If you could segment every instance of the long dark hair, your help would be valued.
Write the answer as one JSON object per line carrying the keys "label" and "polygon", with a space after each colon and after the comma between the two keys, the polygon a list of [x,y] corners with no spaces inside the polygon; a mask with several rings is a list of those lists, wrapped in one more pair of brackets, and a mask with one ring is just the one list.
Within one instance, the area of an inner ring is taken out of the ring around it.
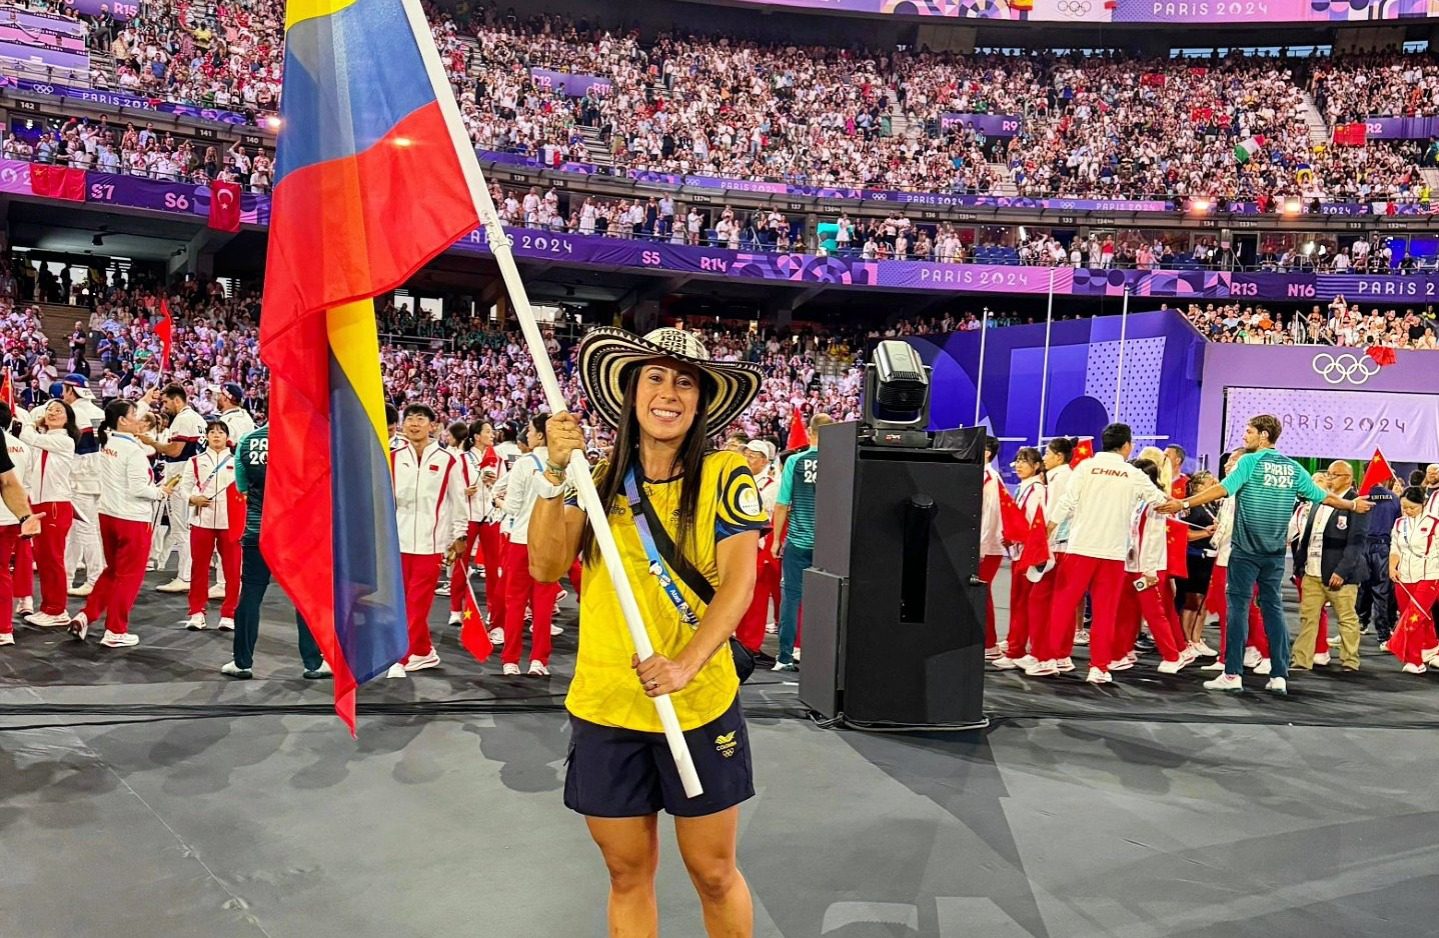
{"label": "long dark hair", "polygon": [[134,409],[135,405],[130,400],[118,399],[109,403],[104,410],[104,417],[100,426],[96,431],[96,437],[101,448],[105,445],[110,434],[118,431],[118,421],[128,416]]}
{"label": "long dark hair", "polygon": [[[706,421],[708,403],[715,391],[709,380],[701,373],[699,382],[699,397],[694,421],[681,444],[674,469],[678,467],[680,490],[677,531],[674,540],[678,551],[683,555],[687,544],[692,544],[701,485],[700,480],[703,460],[709,448]],[[644,480],[639,458],[640,430],[635,399],[644,363],[630,367],[623,380],[625,390],[621,411],[622,416],[611,452],[611,461],[600,468],[596,482],[601,504],[608,508],[622,495],[625,478],[632,467]],[[581,537],[580,552],[586,563],[593,563],[598,553],[590,526],[586,525]]]}
{"label": "long dark hair", "polygon": [[466,452],[472,450],[477,446],[479,437],[482,433],[485,426],[493,426],[489,420],[480,419],[471,423],[468,428],[468,433],[464,441],[463,448]]}
{"label": "long dark hair", "polygon": [[1044,467],[1042,455],[1038,449],[1034,447],[1025,446],[1020,448],[1015,455],[1016,461],[1023,461],[1036,467],[1036,473],[1041,483],[1047,483],[1047,474]]}
{"label": "long dark hair", "polygon": [[69,404],[58,398],[55,398],[45,404],[46,409],[52,403],[58,404],[63,408],[66,418],[63,432],[67,435],[78,445],[80,438],[80,432],[73,408]]}

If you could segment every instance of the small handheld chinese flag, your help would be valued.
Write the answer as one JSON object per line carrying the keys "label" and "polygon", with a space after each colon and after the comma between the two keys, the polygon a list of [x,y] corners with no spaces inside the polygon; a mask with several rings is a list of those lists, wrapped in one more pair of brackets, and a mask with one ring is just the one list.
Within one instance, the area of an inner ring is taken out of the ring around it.
{"label": "small handheld chinese flag", "polygon": [[1365,351],[1366,355],[1381,368],[1397,364],[1397,351],[1391,347],[1374,345],[1368,347]]}
{"label": "small handheld chinese flag", "polygon": [[161,370],[168,372],[170,368],[170,362],[173,343],[173,321],[167,299],[162,297],[159,304],[160,318],[155,327],[155,333],[162,341],[161,360]]}
{"label": "small handheld chinese flag", "polygon": [[493,651],[493,644],[489,637],[485,621],[481,613],[466,571],[462,571],[461,578],[464,584],[464,591],[461,618],[460,644],[479,661],[485,661]]}
{"label": "small handheld chinese flag", "polygon": [[1087,459],[1093,457],[1095,453],[1094,448],[1093,437],[1085,437],[1079,439],[1074,448],[1070,462],[1070,467],[1075,468],[1082,462]]}
{"label": "small handheld chinese flag", "polygon": [[1007,544],[1022,545],[1026,540],[1029,524],[1024,511],[1015,500],[1004,484],[995,477],[994,482],[998,492],[1002,537]]}
{"label": "small handheld chinese flag", "polygon": [[1394,471],[1380,450],[1377,448],[1365,472],[1358,490],[1361,495],[1367,495],[1374,486],[1386,483],[1392,479],[1396,478]]}
{"label": "small handheld chinese flag", "polygon": [[3,379],[0,383],[0,398],[10,409],[13,415],[15,406],[15,395],[13,379],[10,370],[6,369]]}
{"label": "small handheld chinese flag", "polygon": [[809,434],[801,411],[797,408],[793,408],[786,445],[787,450],[801,450],[807,448],[809,444]]}
{"label": "small handheld chinese flag", "polygon": [[1016,562],[1017,569],[1023,570],[1033,567],[1045,568],[1053,558],[1049,548],[1047,528],[1043,507],[1039,505],[1029,525],[1024,541],[1021,555]]}

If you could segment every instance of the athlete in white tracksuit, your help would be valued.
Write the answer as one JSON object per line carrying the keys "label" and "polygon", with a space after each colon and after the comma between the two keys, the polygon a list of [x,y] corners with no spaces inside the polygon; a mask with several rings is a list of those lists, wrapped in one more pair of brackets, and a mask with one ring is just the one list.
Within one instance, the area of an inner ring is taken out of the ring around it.
{"label": "athlete in white tracksuit", "polygon": [[[205,432],[205,420],[189,403],[185,390],[177,385],[170,385],[160,393],[161,407],[171,417],[166,439],[162,440],[140,434],[136,438],[145,445],[153,448],[162,458],[162,481],[167,482],[178,477],[190,458],[199,453]],[[155,588],[163,592],[188,593],[191,558],[189,522],[190,506],[174,486],[169,486],[166,507],[169,526],[164,545],[156,559],[158,567],[162,567],[173,549],[179,553],[176,579]]]}
{"label": "athlete in white tracksuit", "polygon": [[99,531],[99,511],[100,487],[98,461],[102,458],[95,433],[105,415],[96,404],[81,375],[67,377],[62,398],[73,410],[81,437],[76,449],[76,459],[71,472],[72,494],[74,514],[66,546],[65,563],[68,584],[73,584],[79,567],[84,567],[85,573],[82,585],[70,589],[70,595],[88,596],[106,566]]}

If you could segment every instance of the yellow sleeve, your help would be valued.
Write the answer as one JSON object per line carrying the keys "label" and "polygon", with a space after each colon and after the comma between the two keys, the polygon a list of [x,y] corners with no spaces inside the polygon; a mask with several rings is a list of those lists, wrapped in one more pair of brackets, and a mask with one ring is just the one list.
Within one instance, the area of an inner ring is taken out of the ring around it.
{"label": "yellow sleeve", "polygon": [[738,453],[720,452],[710,457],[715,463],[718,492],[715,516],[715,538],[717,542],[740,533],[761,530],[769,518],[763,507],[758,488],[746,461]]}

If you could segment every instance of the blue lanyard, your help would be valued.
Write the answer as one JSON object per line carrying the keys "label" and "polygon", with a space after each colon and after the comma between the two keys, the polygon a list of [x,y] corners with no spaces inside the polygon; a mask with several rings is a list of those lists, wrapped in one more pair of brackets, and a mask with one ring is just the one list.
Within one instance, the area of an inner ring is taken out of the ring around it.
{"label": "blue lanyard", "polygon": [[647,519],[641,507],[641,500],[635,471],[632,466],[625,478],[624,488],[641,542],[649,562],[649,572],[656,577],[664,591],[687,625],[695,629],[700,623],[689,603],[685,600],[657,548]]}
{"label": "blue lanyard", "polygon": [[224,458],[220,460],[203,482],[201,482],[199,487],[202,489],[209,484],[228,463],[231,459],[233,454],[227,454]]}

